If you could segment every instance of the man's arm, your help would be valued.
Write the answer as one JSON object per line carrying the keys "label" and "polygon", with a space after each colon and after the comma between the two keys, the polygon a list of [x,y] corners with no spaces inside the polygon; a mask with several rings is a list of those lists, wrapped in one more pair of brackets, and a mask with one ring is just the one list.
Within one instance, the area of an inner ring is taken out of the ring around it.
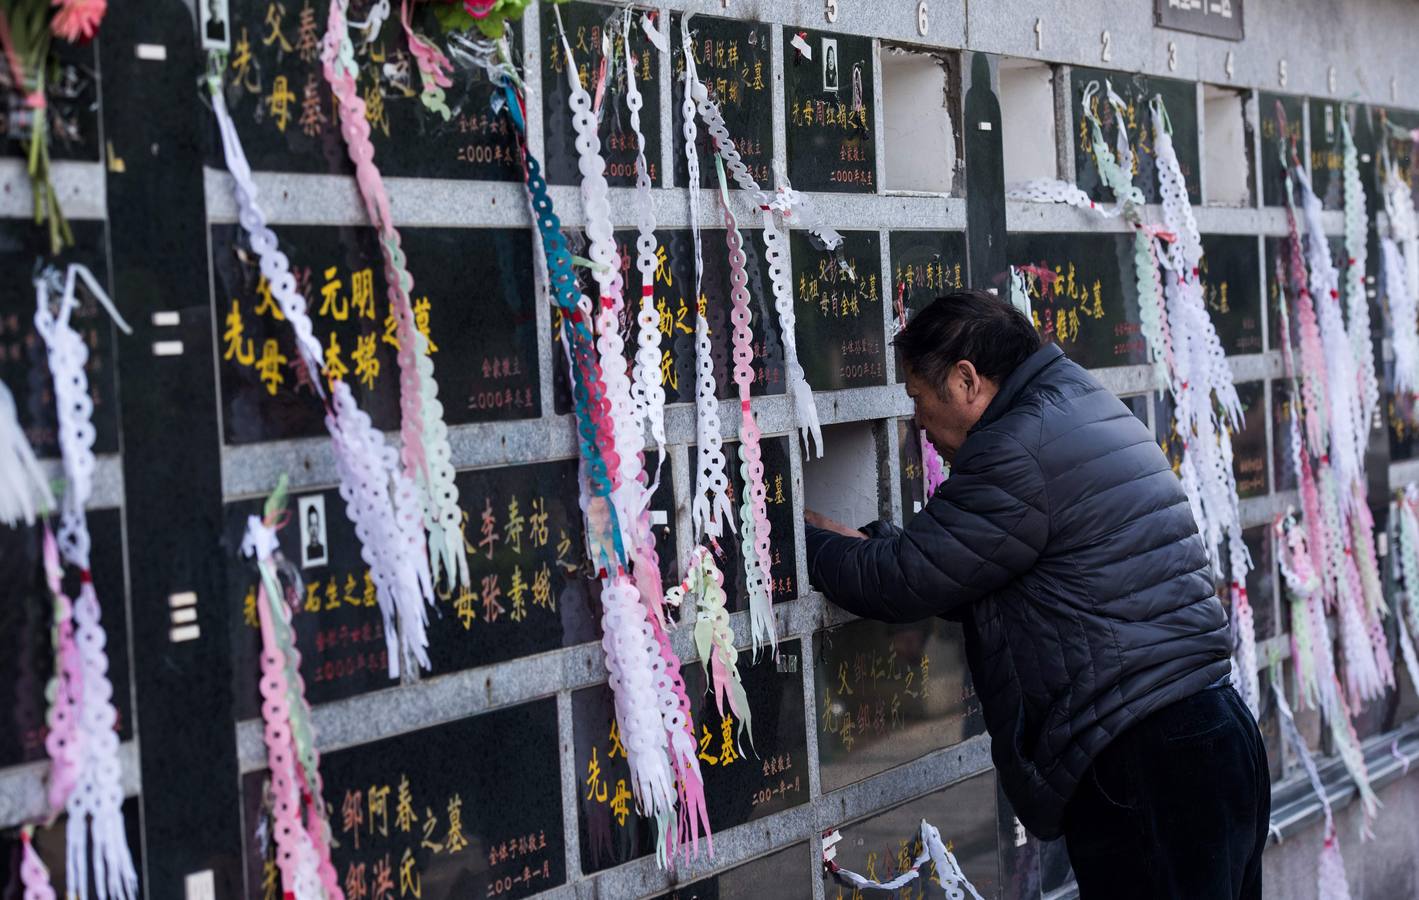
{"label": "man's arm", "polygon": [[810,580],[833,603],[859,616],[890,622],[908,622],[939,615],[959,615],[960,608],[1005,585],[1035,564],[1048,536],[1048,514],[1043,477],[1037,460],[1014,437],[988,432],[972,436],[948,479],[903,532],[891,538],[855,539],[808,527],[807,544]]}

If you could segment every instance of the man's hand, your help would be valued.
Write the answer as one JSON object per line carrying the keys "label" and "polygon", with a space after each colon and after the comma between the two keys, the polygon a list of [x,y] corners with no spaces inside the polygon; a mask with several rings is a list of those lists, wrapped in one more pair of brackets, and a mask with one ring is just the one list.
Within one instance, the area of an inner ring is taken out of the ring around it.
{"label": "man's hand", "polygon": [[804,518],[806,523],[815,527],[848,537],[859,539],[866,539],[866,535],[858,530],[811,510],[805,509]]}

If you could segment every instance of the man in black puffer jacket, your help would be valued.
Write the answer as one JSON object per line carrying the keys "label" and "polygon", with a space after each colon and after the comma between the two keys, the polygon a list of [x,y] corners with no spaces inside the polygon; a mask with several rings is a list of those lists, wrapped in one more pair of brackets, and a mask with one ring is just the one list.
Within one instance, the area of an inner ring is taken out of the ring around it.
{"label": "man in black puffer jacket", "polygon": [[952,466],[950,476],[905,530],[874,522],[871,537],[809,512],[807,538],[811,581],[830,601],[860,616],[896,623],[937,616],[963,622],[969,666],[982,704],[999,778],[1021,821],[1040,838],[1064,837],[1083,898],[1259,898],[1270,802],[1269,775],[1259,730],[1229,682],[1229,628],[1187,498],[1149,430],[1115,397],[1053,344],[1043,346],[1031,323],[1010,305],[985,292],[963,291],[939,299],[915,316],[896,340],[920,427]]}

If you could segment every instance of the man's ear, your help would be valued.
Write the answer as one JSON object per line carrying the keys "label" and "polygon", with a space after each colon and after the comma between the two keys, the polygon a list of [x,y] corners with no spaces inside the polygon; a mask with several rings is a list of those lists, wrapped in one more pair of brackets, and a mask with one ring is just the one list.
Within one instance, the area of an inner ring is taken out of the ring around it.
{"label": "man's ear", "polygon": [[973,363],[968,360],[960,360],[956,365],[957,371],[961,378],[966,400],[973,401],[978,394],[981,386],[979,373],[975,369]]}

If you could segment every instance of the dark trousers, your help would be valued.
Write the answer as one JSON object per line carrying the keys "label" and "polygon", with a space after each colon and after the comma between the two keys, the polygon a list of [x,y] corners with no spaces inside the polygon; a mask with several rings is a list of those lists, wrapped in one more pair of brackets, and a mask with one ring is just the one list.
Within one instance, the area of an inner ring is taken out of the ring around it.
{"label": "dark trousers", "polygon": [[1261,897],[1262,855],[1267,839],[1270,809],[1270,775],[1260,732],[1248,709],[1233,687],[1211,688],[1155,712],[1117,737],[1093,762],[1066,809],[1063,834],[1082,900],[1125,898],[1129,900],[1257,900]]}

